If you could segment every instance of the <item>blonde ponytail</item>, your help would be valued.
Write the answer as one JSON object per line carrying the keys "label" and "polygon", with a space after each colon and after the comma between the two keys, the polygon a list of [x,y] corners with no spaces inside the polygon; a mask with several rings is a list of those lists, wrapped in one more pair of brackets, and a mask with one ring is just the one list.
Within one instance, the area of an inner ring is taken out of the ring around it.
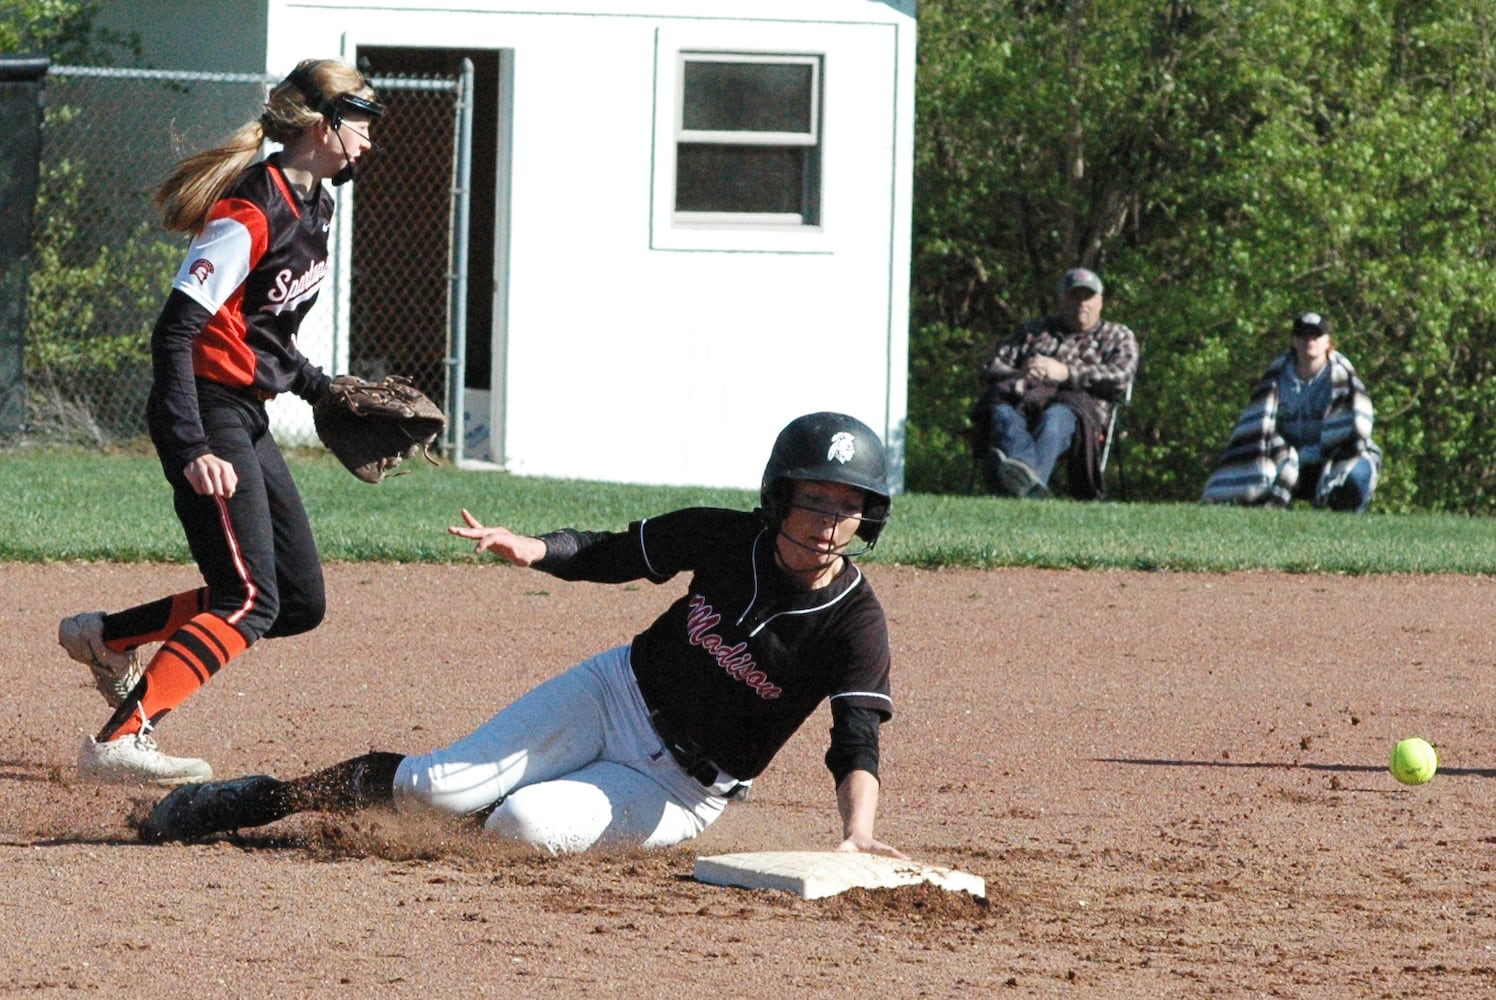
{"label": "blonde ponytail", "polygon": [[180,161],[171,174],[154,192],[153,199],[161,213],[164,227],[172,231],[198,233],[206,223],[211,209],[242,171],[256,160],[265,137],[262,125],[257,120],[240,127],[223,145],[187,157]]}

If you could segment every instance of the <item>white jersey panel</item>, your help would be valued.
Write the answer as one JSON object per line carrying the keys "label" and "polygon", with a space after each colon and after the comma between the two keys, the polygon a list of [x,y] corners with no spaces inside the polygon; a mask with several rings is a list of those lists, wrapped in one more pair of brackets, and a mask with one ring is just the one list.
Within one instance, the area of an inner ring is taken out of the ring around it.
{"label": "white jersey panel", "polygon": [[192,241],[182,265],[171,286],[183,292],[211,313],[217,313],[247,278],[251,268],[252,234],[242,223],[232,218],[221,218],[210,221]]}

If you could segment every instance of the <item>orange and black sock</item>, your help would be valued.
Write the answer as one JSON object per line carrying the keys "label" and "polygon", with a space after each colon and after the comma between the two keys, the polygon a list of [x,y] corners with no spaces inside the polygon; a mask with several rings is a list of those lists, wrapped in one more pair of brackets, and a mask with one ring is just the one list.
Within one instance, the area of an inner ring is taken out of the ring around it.
{"label": "orange and black sock", "polygon": [[103,635],[105,645],[114,652],[126,652],[148,642],[163,642],[195,616],[207,610],[210,598],[208,588],[202,587],[195,590],[180,593],[106,616]]}
{"label": "orange and black sock", "polygon": [[153,727],[170,711],[182,703],[232,659],[247,648],[248,643],[235,627],[216,615],[202,612],[194,616],[168,638],[146,666],[142,682],[105,725],[96,738],[100,743],[140,732],[146,719]]}

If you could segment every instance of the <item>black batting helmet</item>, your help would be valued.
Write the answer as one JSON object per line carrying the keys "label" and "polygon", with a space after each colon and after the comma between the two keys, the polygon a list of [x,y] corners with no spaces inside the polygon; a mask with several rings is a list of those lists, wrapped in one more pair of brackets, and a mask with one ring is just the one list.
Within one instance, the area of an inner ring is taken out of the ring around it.
{"label": "black batting helmet", "polygon": [[821,412],[801,416],[790,422],[778,435],[763,473],[761,485],[762,512],[769,525],[777,530],[788,512],[794,481],[801,480],[843,483],[863,490],[867,495],[863,515],[857,534],[871,548],[876,542],[891,509],[886,452],[877,434],[861,421],[841,413]]}

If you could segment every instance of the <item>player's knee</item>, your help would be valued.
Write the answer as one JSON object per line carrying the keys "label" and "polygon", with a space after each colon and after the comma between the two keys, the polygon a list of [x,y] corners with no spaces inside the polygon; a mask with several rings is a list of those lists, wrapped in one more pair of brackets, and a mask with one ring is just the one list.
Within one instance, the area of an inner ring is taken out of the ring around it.
{"label": "player's knee", "polygon": [[285,637],[304,633],[316,628],[325,619],[326,605],[324,598],[312,599],[283,604],[279,609],[271,629],[265,634],[269,637]]}

